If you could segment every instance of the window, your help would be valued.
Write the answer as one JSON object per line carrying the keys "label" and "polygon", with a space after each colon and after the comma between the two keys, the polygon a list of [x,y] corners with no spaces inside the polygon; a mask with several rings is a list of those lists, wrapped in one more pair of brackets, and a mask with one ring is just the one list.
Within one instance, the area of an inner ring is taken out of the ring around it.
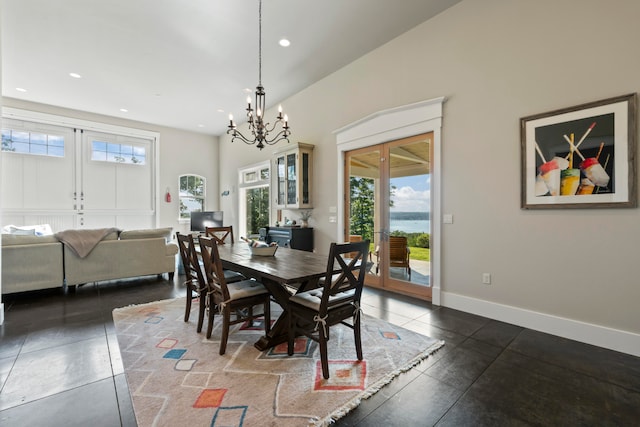
{"label": "window", "polygon": [[179,178],[179,219],[181,220],[190,219],[192,212],[204,211],[205,204],[206,184],[206,178],[196,175],[181,175]]}
{"label": "window", "polygon": [[57,157],[64,157],[64,150],[65,142],[63,136],[20,130],[6,129],[2,129],[2,151],[9,152]]}
{"label": "window", "polygon": [[134,164],[142,165],[146,164],[146,148],[127,144],[111,143],[93,140],[91,146],[91,159],[95,161],[99,161],[119,163]]}
{"label": "window", "polygon": [[240,235],[254,236],[258,235],[260,228],[265,227],[270,224],[270,187],[269,183],[270,179],[270,171],[269,162],[249,167],[241,170],[239,174],[240,179]]}

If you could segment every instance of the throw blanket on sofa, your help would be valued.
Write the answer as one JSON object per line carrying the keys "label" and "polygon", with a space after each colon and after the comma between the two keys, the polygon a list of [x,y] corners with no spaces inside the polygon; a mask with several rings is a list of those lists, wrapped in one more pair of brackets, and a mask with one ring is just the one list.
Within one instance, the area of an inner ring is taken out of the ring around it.
{"label": "throw blanket on sofa", "polygon": [[100,241],[110,234],[114,232],[118,233],[120,230],[117,228],[105,228],[103,229],[93,229],[67,230],[56,233],[55,236],[58,240],[70,248],[78,257],[83,258],[89,255],[89,254]]}

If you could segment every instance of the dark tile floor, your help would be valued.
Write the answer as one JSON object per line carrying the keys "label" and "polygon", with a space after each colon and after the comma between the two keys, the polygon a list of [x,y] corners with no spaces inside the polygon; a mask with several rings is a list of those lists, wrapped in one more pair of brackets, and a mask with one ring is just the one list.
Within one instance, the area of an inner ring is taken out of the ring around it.
{"label": "dark tile floor", "polygon": [[[640,358],[587,345],[450,309],[375,290],[366,290],[363,296],[363,311],[405,327],[445,341],[446,345],[434,355],[384,388],[338,422],[336,426],[527,426],[640,426]],[[170,281],[151,278],[86,285],[73,293],[63,294],[60,290],[5,296],[5,323],[0,328],[0,426],[136,426],[135,419],[120,357],[111,314],[113,308],[181,296],[185,293],[179,277]]]}

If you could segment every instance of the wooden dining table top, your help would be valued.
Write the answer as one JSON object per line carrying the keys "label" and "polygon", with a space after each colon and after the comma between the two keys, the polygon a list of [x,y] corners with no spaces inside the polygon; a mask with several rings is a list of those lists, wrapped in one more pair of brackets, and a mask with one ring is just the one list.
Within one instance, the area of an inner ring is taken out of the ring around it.
{"label": "wooden dining table top", "polygon": [[253,255],[247,243],[243,242],[229,243],[218,246],[219,255],[223,265],[226,268],[242,271],[246,275],[267,279],[285,285],[316,280],[325,275],[328,261],[327,255],[321,255],[316,253],[283,247],[279,247],[273,256],[265,256]]}

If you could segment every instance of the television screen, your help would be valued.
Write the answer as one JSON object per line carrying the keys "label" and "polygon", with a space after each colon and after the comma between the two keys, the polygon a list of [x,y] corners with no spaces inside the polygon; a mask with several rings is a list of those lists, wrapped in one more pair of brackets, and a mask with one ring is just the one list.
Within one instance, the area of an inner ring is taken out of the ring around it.
{"label": "television screen", "polygon": [[191,217],[190,230],[193,232],[205,232],[205,227],[216,227],[223,226],[223,211],[201,211],[199,212],[191,212]]}

